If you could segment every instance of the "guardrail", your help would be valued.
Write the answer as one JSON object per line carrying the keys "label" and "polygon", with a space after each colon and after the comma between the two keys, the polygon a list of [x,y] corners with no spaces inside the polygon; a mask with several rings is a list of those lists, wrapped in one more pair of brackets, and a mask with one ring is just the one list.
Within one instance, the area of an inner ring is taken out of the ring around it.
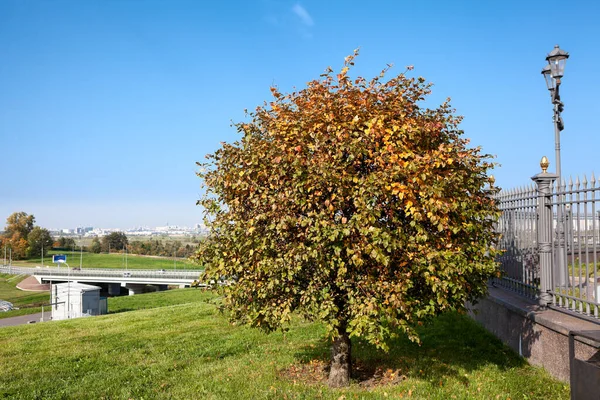
{"label": "guardrail", "polygon": [[25,267],[6,265],[0,267],[0,272],[12,274],[19,274],[39,276],[83,277],[131,278],[175,279],[188,279],[192,280],[197,279],[203,274],[204,270],[186,270],[182,271],[166,270],[134,270],[94,269],[82,269],[47,267]]}

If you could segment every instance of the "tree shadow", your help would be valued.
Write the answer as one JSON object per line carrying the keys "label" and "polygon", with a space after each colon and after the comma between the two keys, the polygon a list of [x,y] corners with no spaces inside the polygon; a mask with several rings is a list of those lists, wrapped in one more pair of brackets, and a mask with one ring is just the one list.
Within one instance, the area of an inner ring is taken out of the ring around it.
{"label": "tree shadow", "polygon": [[[370,386],[382,384],[396,384],[409,377],[428,381],[434,384],[439,384],[449,379],[455,379],[468,387],[469,379],[464,375],[491,363],[501,370],[506,370],[527,365],[526,361],[466,315],[455,313],[448,313],[435,318],[432,322],[418,329],[422,344],[413,343],[404,336],[391,341],[389,353],[382,351],[363,340],[354,338],[352,344],[353,381],[362,386]],[[315,344],[303,347],[295,356],[299,364],[315,363],[316,359],[324,366],[322,369],[324,373],[328,372],[330,345],[328,341],[324,339]]]}
{"label": "tree shadow", "polygon": [[108,314],[116,314],[125,312],[134,311],[140,310],[140,308],[119,308],[121,309],[113,310],[108,309]]}

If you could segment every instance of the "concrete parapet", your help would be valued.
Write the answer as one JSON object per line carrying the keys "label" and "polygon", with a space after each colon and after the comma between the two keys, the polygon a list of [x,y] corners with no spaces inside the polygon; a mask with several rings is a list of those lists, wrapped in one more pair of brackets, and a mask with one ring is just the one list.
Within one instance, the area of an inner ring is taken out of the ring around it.
{"label": "concrete parapet", "polygon": [[[469,305],[470,316],[510,347],[528,360],[531,364],[543,367],[554,377],[568,383],[570,377],[569,364],[569,331],[600,331],[600,325],[566,313],[547,308],[543,309],[536,303],[511,292],[497,288],[490,288],[490,293],[488,297],[479,301],[476,305]],[[598,349],[599,343],[595,343],[585,339],[575,340],[575,358],[588,360],[600,356]]]}

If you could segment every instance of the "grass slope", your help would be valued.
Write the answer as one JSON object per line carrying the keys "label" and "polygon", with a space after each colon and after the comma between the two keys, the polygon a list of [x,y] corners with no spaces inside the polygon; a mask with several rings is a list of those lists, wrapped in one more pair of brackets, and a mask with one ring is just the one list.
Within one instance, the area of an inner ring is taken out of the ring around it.
{"label": "grass slope", "polygon": [[27,277],[25,276],[21,276],[4,274],[0,274],[0,300],[10,301],[16,307],[18,307],[22,309],[5,312],[0,312],[0,318],[5,318],[41,312],[41,307],[38,306],[49,302],[49,292],[35,292],[23,291],[15,287],[21,281]]}
{"label": "grass slope", "polygon": [[[146,303],[158,304],[193,299],[191,303],[89,318],[0,329],[0,398],[23,399],[275,399],[368,399],[401,398],[436,399],[569,399],[568,387],[551,379],[544,371],[530,366],[467,317],[455,314],[445,315],[421,330],[423,342],[420,347],[403,339],[396,341],[389,354],[384,354],[356,341],[354,346],[355,356],[362,375],[349,389],[330,390],[322,382],[324,375],[315,366],[326,365],[329,349],[323,338],[324,328],[319,324],[296,321],[287,334],[278,333],[266,335],[257,330],[231,325],[215,308],[210,293],[187,289],[170,293],[171,299],[154,295]],[[145,295],[121,299],[120,310],[137,308],[134,302]],[[379,379],[384,385],[362,386],[370,380]]]}
{"label": "grass slope", "polygon": [[174,305],[191,303],[196,302],[205,302],[215,298],[213,292],[202,289],[194,289],[188,288],[186,289],[174,289],[166,291],[142,294],[133,296],[125,296],[113,297],[108,299],[108,307],[109,313],[119,313],[123,312],[156,308]]}
{"label": "grass slope", "polygon": [[[178,269],[200,269],[200,267],[187,259],[178,258],[174,264],[173,258],[153,257],[127,254],[127,263],[126,263],[124,254],[97,254],[84,252],[80,254],[79,252],[62,252],[52,251],[48,254],[45,254],[43,262],[44,266],[48,265],[55,266],[52,262],[52,254],[66,254],[68,264],[72,267],[79,267],[81,261],[82,268],[100,268],[125,269],[126,264],[129,269],[163,269],[167,270]],[[32,266],[42,265],[42,258],[31,258],[31,259],[19,261],[13,261],[13,265]]]}

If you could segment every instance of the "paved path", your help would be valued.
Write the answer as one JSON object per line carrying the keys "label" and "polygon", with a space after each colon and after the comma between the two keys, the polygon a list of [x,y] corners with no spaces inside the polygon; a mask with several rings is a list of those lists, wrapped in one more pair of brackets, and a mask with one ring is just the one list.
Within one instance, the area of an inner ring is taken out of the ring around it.
{"label": "paved path", "polygon": [[[26,324],[30,321],[36,321],[38,324],[40,320],[43,313],[36,313],[34,314],[25,315],[14,317],[0,319],[0,328],[8,326],[15,326],[19,325]],[[47,316],[49,319],[49,314],[50,313],[46,312]]]}

